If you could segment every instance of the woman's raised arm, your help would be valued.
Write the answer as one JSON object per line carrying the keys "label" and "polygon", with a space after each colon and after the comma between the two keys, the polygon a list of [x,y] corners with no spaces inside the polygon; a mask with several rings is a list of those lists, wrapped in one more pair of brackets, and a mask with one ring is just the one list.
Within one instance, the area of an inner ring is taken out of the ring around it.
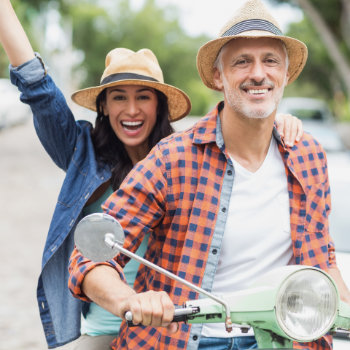
{"label": "woman's raised arm", "polygon": [[11,4],[10,0],[0,0],[0,42],[4,49],[8,57],[11,64],[16,67],[30,60],[35,57],[33,49],[27,36]]}

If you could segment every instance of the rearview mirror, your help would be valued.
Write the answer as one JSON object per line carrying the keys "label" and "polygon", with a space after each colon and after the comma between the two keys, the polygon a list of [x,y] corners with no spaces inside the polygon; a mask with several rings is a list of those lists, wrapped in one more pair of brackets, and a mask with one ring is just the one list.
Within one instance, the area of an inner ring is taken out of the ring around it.
{"label": "rearview mirror", "polygon": [[77,249],[81,252],[82,255],[91,260],[97,262],[101,262],[109,260],[115,257],[119,252],[118,246],[110,246],[105,243],[105,239],[109,237],[115,242],[122,246],[125,238],[123,229],[118,221],[111,216],[103,213],[94,213],[83,218],[78,224],[75,230],[74,238]]}

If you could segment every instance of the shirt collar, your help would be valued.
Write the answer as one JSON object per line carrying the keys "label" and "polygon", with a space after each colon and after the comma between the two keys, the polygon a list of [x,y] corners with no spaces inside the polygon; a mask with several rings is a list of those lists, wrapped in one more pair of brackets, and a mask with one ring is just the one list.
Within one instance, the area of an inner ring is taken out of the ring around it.
{"label": "shirt collar", "polygon": [[[221,126],[221,121],[219,116],[219,112],[223,109],[224,105],[224,101],[221,101],[205,116],[198,121],[195,125],[193,129],[194,136],[193,139],[193,143],[198,144],[203,144],[215,142],[220,150],[224,151],[224,143]],[[289,154],[288,150],[283,140],[278,132],[275,123],[274,125],[273,132],[273,136],[276,140],[278,144],[282,147],[283,151]]]}
{"label": "shirt collar", "polygon": [[219,102],[207,115],[202,118],[194,125],[193,130],[193,143],[198,144],[205,144],[215,142],[217,141],[217,133],[221,134],[222,144],[223,140],[221,132],[221,125],[219,116],[219,112],[223,107],[223,102]]}

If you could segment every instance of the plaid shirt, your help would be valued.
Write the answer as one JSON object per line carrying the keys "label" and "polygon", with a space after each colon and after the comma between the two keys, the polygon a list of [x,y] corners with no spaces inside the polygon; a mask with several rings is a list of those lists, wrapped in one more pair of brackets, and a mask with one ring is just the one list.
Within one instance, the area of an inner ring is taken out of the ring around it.
{"label": "plaid shirt", "polygon": [[[104,206],[105,212],[118,219],[125,230],[126,238],[124,246],[134,253],[148,231],[150,236],[145,258],[189,281],[210,291],[219,259],[221,243],[224,231],[234,176],[233,165],[226,151],[222,137],[220,119],[218,115],[219,105],[187,131],[176,133],[161,141],[144,160],[137,164],[124,181],[120,189],[107,200]],[[291,236],[296,264],[315,266],[325,270],[335,264],[334,247],[328,232],[328,216],[330,209],[330,196],[325,153],[317,142],[310,135],[305,134],[300,142],[291,149],[286,149],[275,131],[274,132],[285,166],[289,189]],[[113,342],[113,349],[197,349],[199,343],[202,325],[198,324],[190,325],[181,323],[178,333],[168,336],[163,328],[140,327],[128,328],[125,323],[121,327],[120,336]],[[174,303],[180,305],[187,300],[197,298],[198,295],[187,287],[141,265],[134,286],[137,292],[152,290],[168,292]],[[74,250],[70,264],[70,289],[76,297],[87,300],[80,288],[84,275],[96,265]],[[317,342],[294,346],[300,349],[331,349],[331,339],[326,337]],[[120,254],[117,259],[106,263],[113,266],[121,273],[121,268],[129,259]]]}

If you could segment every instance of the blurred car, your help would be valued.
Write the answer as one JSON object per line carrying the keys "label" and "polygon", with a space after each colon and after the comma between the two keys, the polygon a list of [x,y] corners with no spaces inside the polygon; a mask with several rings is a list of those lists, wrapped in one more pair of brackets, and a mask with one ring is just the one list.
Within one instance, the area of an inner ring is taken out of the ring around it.
{"label": "blurred car", "polygon": [[29,106],[21,102],[19,98],[20,94],[17,88],[11,83],[9,79],[2,78],[0,81],[0,97],[1,95],[0,104],[0,129],[16,125],[25,121],[29,119],[32,114]]}
{"label": "blurred car", "polygon": [[[350,153],[346,149],[342,140],[336,129],[333,116],[326,104],[321,100],[316,99],[295,97],[282,99],[278,112],[289,113],[300,118],[303,122],[304,130],[311,133],[323,147],[326,151],[328,163],[328,169],[331,191],[332,210],[329,218],[330,232],[335,244],[337,263],[346,284],[350,288],[350,272],[348,267],[350,266],[350,218],[348,206],[350,197]],[[338,332],[334,338],[334,350],[350,350],[350,340],[346,332]]]}
{"label": "blurred car", "polygon": [[278,111],[284,113],[289,113],[297,117],[303,121],[304,130],[311,133],[322,145],[326,152],[332,152],[345,151],[345,147],[340,136],[335,127],[335,120],[326,103],[322,100],[310,98],[290,97],[288,98],[283,98],[279,106]]}
{"label": "blurred car", "polygon": [[[350,156],[348,152],[337,152],[327,154],[329,175],[331,190],[332,209],[329,218],[330,232],[335,244],[337,264],[341,272],[343,278],[347,286],[350,287],[350,273],[349,269],[350,263],[350,241],[349,237],[350,233],[350,218],[348,206],[350,195]],[[338,332],[334,337],[334,350],[346,350],[350,349],[350,340],[348,332]]]}

